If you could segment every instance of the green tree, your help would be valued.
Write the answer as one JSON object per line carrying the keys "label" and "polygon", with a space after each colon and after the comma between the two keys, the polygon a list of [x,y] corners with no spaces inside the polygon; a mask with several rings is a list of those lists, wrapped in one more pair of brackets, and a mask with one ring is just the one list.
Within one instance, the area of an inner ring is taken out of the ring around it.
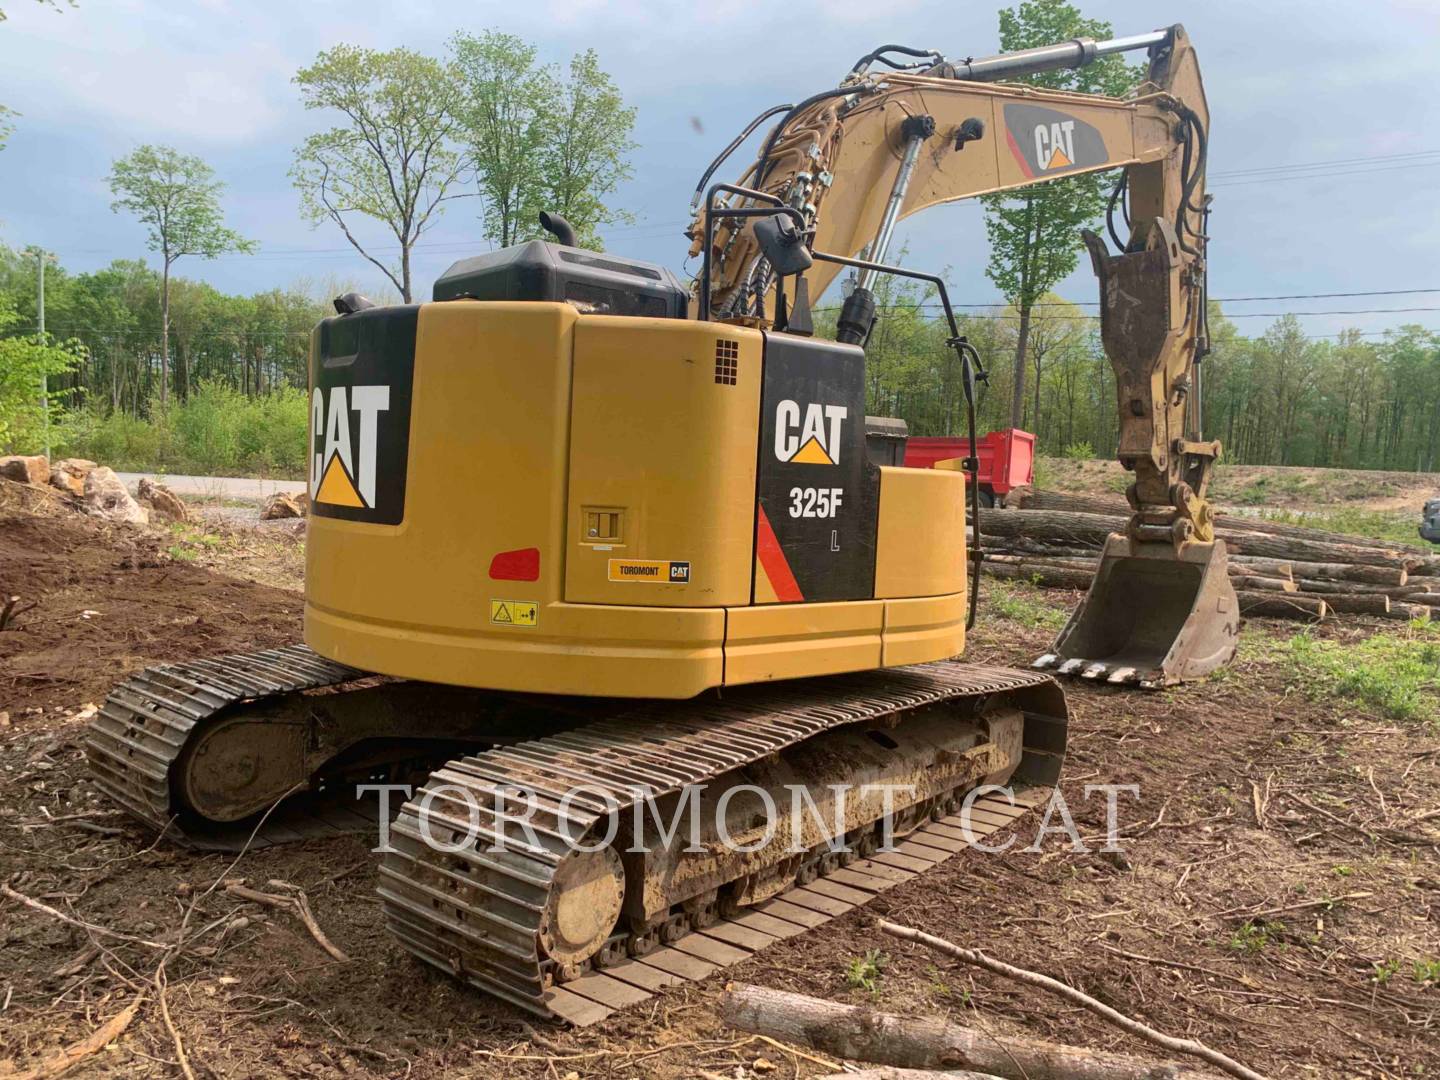
{"label": "green tree", "polygon": [[[1024,413],[1027,352],[1033,307],[1039,299],[1075,270],[1081,245],[1079,230],[1097,218],[1104,208],[1109,179],[1102,173],[1064,177],[1032,186],[1014,195],[983,196],[991,255],[987,273],[1019,315],[1019,330],[1015,344],[1010,424],[1019,427]],[[999,11],[1001,49],[1007,52],[1064,42],[1077,37],[1109,38],[1113,35],[1109,22],[1084,18],[1076,7],[1065,0],[1024,0],[1015,8]],[[1123,96],[1135,85],[1138,73],[1113,54],[1076,69],[1038,73],[1022,81],[1050,89]]]}
{"label": "green tree", "polygon": [[560,88],[559,107],[549,115],[543,155],[544,196],[548,207],[564,216],[575,229],[581,244],[598,249],[603,247],[597,231],[603,225],[632,220],[631,215],[606,204],[605,200],[631,173],[627,155],[637,145],[632,137],[637,110],[627,106],[610,76],[601,70],[594,49],[572,57],[567,78]]}
{"label": "green tree", "polygon": [[547,117],[560,108],[560,90],[554,70],[538,63],[536,49],[513,35],[487,31],[479,35],[457,33],[450,42],[457,82],[462,136],[484,206],[482,221],[485,238],[500,247],[511,245],[535,230],[537,212],[543,208]]}
{"label": "green tree", "polygon": [[[53,391],[48,394],[49,410],[41,404],[40,386],[49,379],[67,375],[79,365],[84,357],[84,348],[74,341],[56,345],[49,336],[30,336],[0,337],[0,447],[7,452],[35,451],[43,444],[44,432],[57,410],[56,402],[64,396]],[[0,296],[0,335],[14,329],[19,319],[8,299]]]}
{"label": "green tree", "polygon": [[114,162],[108,183],[116,198],[111,210],[130,210],[149,231],[149,247],[162,257],[161,314],[161,368],[160,397],[162,410],[167,405],[170,368],[169,359],[170,272],[174,263],[185,255],[198,255],[211,259],[227,251],[253,251],[256,245],[224,226],[219,197],[225,186],[214,177],[213,170],[199,157],[185,155],[165,146],[142,145],[130,155]]}
{"label": "green tree", "polygon": [[536,219],[539,209],[560,213],[574,227],[581,245],[601,249],[600,226],[631,219],[631,215],[608,204],[607,199],[631,173],[627,157],[636,145],[632,137],[636,115],[590,49],[573,57],[564,78],[553,67],[539,64],[536,49],[514,36],[489,31],[478,36],[459,34],[450,42],[462,104],[459,108],[467,155],[486,205],[482,219],[487,238],[501,247],[538,234]]}
{"label": "green tree", "polygon": [[[451,70],[433,59],[403,48],[380,52],[342,44],[319,55],[314,64],[294,76],[306,109],[336,110],[345,120],[344,125],[311,135],[298,149],[291,176],[300,192],[303,211],[315,225],[327,219],[339,226],[349,243],[392,282],[406,304],[412,301],[411,251],[414,245],[441,210],[461,174],[462,160],[450,142],[457,129],[455,110],[460,94]],[[399,266],[392,266],[373,255],[353,233],[346,215],[359,214],[383,223],[400,247]]]}

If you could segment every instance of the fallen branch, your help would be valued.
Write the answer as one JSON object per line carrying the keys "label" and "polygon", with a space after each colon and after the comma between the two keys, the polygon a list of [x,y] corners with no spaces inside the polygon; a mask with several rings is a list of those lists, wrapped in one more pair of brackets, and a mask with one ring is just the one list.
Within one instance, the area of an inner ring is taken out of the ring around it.
{"label": "fallen branch", "polygon": [[21,597],[17,595],[6,598],[0,606],[0,632],[9,629],[13,619],[19,615],[36,607],[38,602],[33,601],[20,607]]}
{"label": "fallen branch", "polygon": [[[976,1075],[1033,1080],[1151,1080],[1156,1077],[1178,1080],[1214,1078],[1216,1074],[1170,1063],[1028,1039],[996,1036],[934,1017],[901,1016],[758,986],[730,983],[720,998],[720,1016],[731,1026],[785,1043],[805,1045],[830,1055],[904,1069],[969,1069],[975,1072],[945,1075]],[[907,1075],[903,1072],[876,1075]]]}
{"label": "fallen branch", "polygon": [[330,941],[320,928],[308,904],[308,899],[303,892],[297,889],[294,896],[283,896],[251,889],[239,882],[231,882],[226,885],[226,891],[241,898],[266,905],[291,911],[302,921],[314,939],[331,957],[340,962],[349,962],[350,958]]}
{"label": "fallen branch", "polygon": [[5,884],[0,883],[0,894],[67,924],[97,935],[161,950],[171,948],[166,944],[152,941],[119,932],[81,920],[22,894]]}
{"label": "fallen branch", "polygon": [[12,1080],[52,1080],[65,1074],[86,1058],[101,1050],[120,1036],[131,1024],[143,1003],[144,995],[142,991],[136,995],[131,1004],[85,1038],[64,1048],[32,1070],[14,1075]]}
{"label": "fallen branch", "polygon": [[1324,897],[1319,899],[1252,911],[1234,909],[1218,913],[1216,917],[1246,921],[1290,912],[1331,907],[1336,904],[1347,901],[1373,897],[1373,892],[1361,891],[1330,897]]}
{"label": "fallen branch", "polygon": [[1196,1040],[1170,1036],[1121,1013],[1077,989],[1047,976],[998,961],[977,950],[967,949],[945,940],[880,918],[876,923],[883,932],[899,939],[915,942],[958,960],[1057,994],[1099,1016],[1129,1033],[1147,1040],[1172,1052],[1198,1057],[1243,1080],[1264,1080],[1264,1076],[1224,1054]]}

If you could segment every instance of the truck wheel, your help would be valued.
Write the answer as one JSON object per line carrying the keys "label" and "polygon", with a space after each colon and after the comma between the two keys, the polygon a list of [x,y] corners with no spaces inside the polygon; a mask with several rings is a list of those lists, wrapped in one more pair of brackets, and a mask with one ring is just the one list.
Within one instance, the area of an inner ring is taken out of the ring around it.
{"label": "truck wheel", "polygon": [[982,489],[978,492],[979,503],[982,508],[993,508],[995,504],[993,493]]}

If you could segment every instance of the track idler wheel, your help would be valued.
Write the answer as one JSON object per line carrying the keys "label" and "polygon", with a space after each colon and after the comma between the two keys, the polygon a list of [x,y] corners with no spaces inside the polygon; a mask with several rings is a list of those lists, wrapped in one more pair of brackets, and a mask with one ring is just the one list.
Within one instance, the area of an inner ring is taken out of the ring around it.
{"label": "track idler wheel", "polygon": [[593,851],[570,850],[555,870],[540,932],[540,945],[561,971],[581,965],[604,947],[615,929],[624,895],[624,872],[619,856],[612,846]]}

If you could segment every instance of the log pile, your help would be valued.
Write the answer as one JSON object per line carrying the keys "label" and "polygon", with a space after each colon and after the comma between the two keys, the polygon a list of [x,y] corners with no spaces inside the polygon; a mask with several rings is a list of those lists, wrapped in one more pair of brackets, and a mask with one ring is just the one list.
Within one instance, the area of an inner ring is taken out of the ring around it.
{"label": "log pile", "polygon": [[[1229,575],[1239,597],[1242,614],[1317,622],[1333,615],[1359,615],[1398,620],[1428,619],[1432,609],[1440,608],[1440,558],[1417,546],[1277,523],[1230,514],[1218,514],[1216,533],[1229,550]],[[980,526],[984,573],[995,578],[1029,581],[1046,588],[1088,590],[1098,564],[1099,552],[1110,533],[1123,532],[1130,511],[1124,501],[1022,489],[1011,494],[1011,508],[981,513]]]}

